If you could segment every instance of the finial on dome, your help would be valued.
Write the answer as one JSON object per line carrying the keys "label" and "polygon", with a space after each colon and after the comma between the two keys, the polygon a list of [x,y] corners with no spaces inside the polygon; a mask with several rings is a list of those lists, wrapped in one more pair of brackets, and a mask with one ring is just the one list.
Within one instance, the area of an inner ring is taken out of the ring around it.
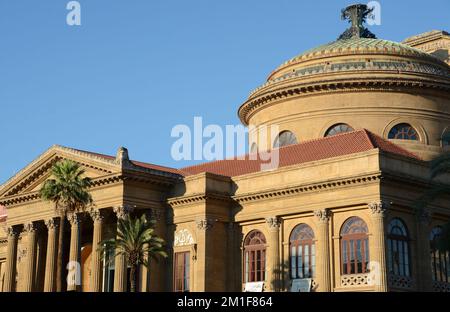
{"label": "finial on dome", "polygon": [[117,152],[116,157],[116,161],[118,164],[122,164],[129,161],[129,156],[127,148],[123,147],[120,147]]}
{"label": "finial on dome", "polygon": [[374,8],[370,8],[364,4],[354,4],[342,10],[342,14],[341,18],[344,20],[348,20],[352,25],[337,39],[340,40],[344,39],[361,38],[369,38],[376,39],[376,36],[367,29],[363,25],[372,12],[373,12]]}

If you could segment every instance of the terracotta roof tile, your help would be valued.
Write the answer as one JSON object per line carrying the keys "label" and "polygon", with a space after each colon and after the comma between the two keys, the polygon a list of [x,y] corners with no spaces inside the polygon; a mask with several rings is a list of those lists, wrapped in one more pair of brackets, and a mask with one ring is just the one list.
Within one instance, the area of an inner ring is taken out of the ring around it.
{"label": "terracotta roof tile", "polygon": [[[382,151],[420,160],[419,157],[392,143],[364,129],[356,131],[342,134],[334,136],[307,141],[294,145],[283,147],[279,149],[279,167],[283,167],[347,155],[372,150],[378,148]],[[249,155],[245,155],[242,159],[233,159],[216,161],[183,168],[181,170],[189,175],[193,175],[205,172],[232,177],[261,171],[261,164],[268,163],[260,159],[252,160]]]}
{"label": "terracotta roof tile", "polygon": [[[414,159],[421,160],[418,156],[393,143],[386,140],[372,133],[365,129],[360,130],[336,135],[335,136],[305,141],[295,145],[286,146],[279,149],[279,167],[283,167],[315,161],[358,153],[379,148],[381,151]],[[220,160],[187,167],[178,169],[142,162],[131,160],[133,164],[140,167],[186,176],[207,172],[230,177],[238,176],[261,171],[261,165],[269,163],[259,158],[255,159],[248,154],[241,157],[232,159]],[[85,151],[81,151],[110,160],[116,157],[107,155]]]}

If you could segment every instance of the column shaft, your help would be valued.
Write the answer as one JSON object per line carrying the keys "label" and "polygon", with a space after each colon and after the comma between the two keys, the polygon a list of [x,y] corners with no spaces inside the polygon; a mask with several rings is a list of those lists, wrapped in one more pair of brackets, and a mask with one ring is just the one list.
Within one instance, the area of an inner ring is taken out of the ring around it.
{"label": "column shaft", "polygon": [[[115,255],[115,263],[114,286],[114,292],[127,292],[127,265],[126,260],[124,255]],[[114,208],[114,212],[116,213],[118,221],[122,219],[122,220],[126,218],[131,212],[133,210],[132,207],[123,205],[125,206],[119,206]]]}
{"label": "column shaft", "polygon": [[417,221],[417,238],[418,264],[417,262],[418,271],[416,275],[418,280],[418,285],[419,291],[429,292],[433,291],[433,286],[431,264],[431,251],[429,237],[430,233],[431,213],[427,209],[423,209],[418,211],[416,217]]}
{"label": "column shaft", "polygon": [[15,291],[16,281],[16,271],[17,255],[17,251],[18,233],[11,226],[7,230],[7,236],[8,240],[7,251],[6,266],[5,270],[4,287],[4,292],[11,292]]}
{"label": "column shaft", "polygon": [[386,250],[385,227],[385,219],[387,208],[386,203],[381,202],[369,203],[369,209],[371,210],[371,214],[373,222],[373,247],[371,257],[375,262],[375,266],[372,265],[371,270],[373,274],[377,274],[373,278],[374,285],[377,292],[388,292],[388,283],[386,263]]}
{"label": "column shaft", "polygon": [[268,223],[270,236],[269,237],[269,251],[268,253],[269,257],[269,261],[268,263],[270,266],[267,271],[268,275],[266,279],[268,283],[266,286],[269,291],[279,291],[280,287],[280,277],[281,275],[279,261],[279,233],[280,221],[278,217],[272,217],[266,219],[267,225]]}
{"label": "column shaft", "polygon": [[34,291],[35,280],[36,258],[36,226],[32,222],[25,225],[24,230],[26,233],[27,245],[25,263],[25,267],[23,287],[23,292],[30,292]]}
{"label": "column shaft", "polygon": [[94,222],[93,236],[92,247],[91,270],[91,287],[90,291],[95,292],[102,292],[102,269],[101,252],[97,249],[99,248],[99,244],[102,240],[103,224],[103,217],[100,212],[100,211],[96,210],[91,212],[91,216]]}
{"label": "column shaft", "polygon": [[68,270],[69,270],[67,280],[67,291],[79,291],[81,287],[81,263],[80,259],[81,251],[81,245],[80,240],[81,234],[80,227],[81,223],[80,216],[74,213],[68,216],[68,219],[71,225],[71,231],[70,248]]}
{"label": "column shaft", "polygon": [[57,235],[56,233],[58,226],[54,219],[50,219],[46,221],[46,225],[48,229],[48,234],[47,249],[45,271],[44,292],[54,292],[56,288],[56,262],[57,240]]}
{"label": "column shaft", "polygon": [[326,210],[319,210],[314,212],[318,220],[317,247],[317,251],[318,253],[316,258],[317,264],[316,280],[318,285],[318,290],[322,292],[330,292],[331,290],[330,258],[329,247],[329,212]]}

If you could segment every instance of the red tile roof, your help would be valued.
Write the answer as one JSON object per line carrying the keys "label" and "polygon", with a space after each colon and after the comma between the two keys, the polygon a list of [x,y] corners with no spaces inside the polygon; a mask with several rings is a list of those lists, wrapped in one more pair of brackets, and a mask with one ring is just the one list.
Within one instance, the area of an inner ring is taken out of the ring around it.
{"label": "red tile roof", "polygon": [[[398,155],[417,160],[422,160],[418,156],[393,143],[386,140],[364,129],[356,131],[340,134],[334,136],[305,141],[295,145],[286,146],[279,149],[279,163],[278,167],[283,167],[315,161],[358,153],[376,149],[389,153]],[[261,171],[261,165],[271,162],[258,159],[254,159],[248,154],[238,158],[215,161],[178,169],[137,161],[131,161],[134,165],[150,169],[186,176],[207,172],[230,177],[238,176]],[[82,151],[96,156],[111,160],[116,158],[114,156]]]}
{"label": "red tile roof", "polygon": [[[375,149],[379,149],[384,152],[395,154],[414,159],[421,160],[418,156],[364,129],[356,131],[318,139],[307,141],[294,145],[283,147],[279,149],[279,167],[283,167],[347,155],[363,152]],[[261,171],[261,164],[269,163],[260,159],[251,160],[249,155],[245,155],[245,159],[233,159],[216,161],[183,168],[181,170],[188,175],[193,175],[206,172],[233,177]]]}

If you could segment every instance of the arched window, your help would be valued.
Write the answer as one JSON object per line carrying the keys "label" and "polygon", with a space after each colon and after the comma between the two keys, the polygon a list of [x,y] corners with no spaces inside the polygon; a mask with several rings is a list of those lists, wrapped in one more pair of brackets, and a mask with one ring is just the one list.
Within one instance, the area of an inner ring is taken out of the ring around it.
{"label": "arched window", "polygon": [[411,125],[404,123],[395,126],[391,129],[388,135],[389,140],[390,139],[407,140],[414,140],[418,141],[419,140],[419,136],[417,132]]}
{"label": "arched window", "polygon": [[432,271],[432,277],[434,281],[450,283],[450,256],[448,251],[446,252],[440,251],[437,247],[437,242],[440,237],[442,233],[442,227],[436,227],[432,229],[430,236],[431,259]]}
{"label": "arched window", "polygon": [[334,125],[327,130],[325,134],[325,137],[328,137],[336,135],[342,133],[351,132],[355,130],[350,126],[348,124],[340,123],[342,124],[338,124]]}
{"label": "arched window", "polygon": [[450,145],[450,130],[446,130],[443,135],[441,140],[442,144],[443,149],[444,148],[448,148]]}
{"label": "arched window", "polygon": [[256,143],[254,143],[256,142],[252,143],[250,150],[250,154],[254,154],[258,152],[258,147]]}
{"label": "arched window", "polygon": [[265,280],[266,251],[266,240],[264,234],[261,232],[256,230],[249,233],[246,238],[244,242],[244,274],[245,282],[261,282]]}
{"label": "arched window", "polygon": [[392,275],[409,277],[411,275],[410,268],[409,236],[405,225],[401,219],[395,218],[389,223],[388,230],[388,272]]}
{"label": "arched window", "polygon": [[300,224],[295,227],[290,236],[290,255],[291,275],[291,279],[312,278],[315,273],[315,258],[316,256],[314,240],[314,233],[311,227],[305,224]]}
{"label": "arched window", "polygon": [[297,139],[295,135],[295,134],[290,131],[283,131],[275,139],[273,147],[276,148],[278,148],[290,145],[297,144]]}
{"label": "arched window", "polygon": [[366,223],[359,217],[351,217],[343,224],[341,231],[341,248],[342,270],[342,274],[354,274],[367,273],[368,271],[369,254],[368,233],[368,228]]}

